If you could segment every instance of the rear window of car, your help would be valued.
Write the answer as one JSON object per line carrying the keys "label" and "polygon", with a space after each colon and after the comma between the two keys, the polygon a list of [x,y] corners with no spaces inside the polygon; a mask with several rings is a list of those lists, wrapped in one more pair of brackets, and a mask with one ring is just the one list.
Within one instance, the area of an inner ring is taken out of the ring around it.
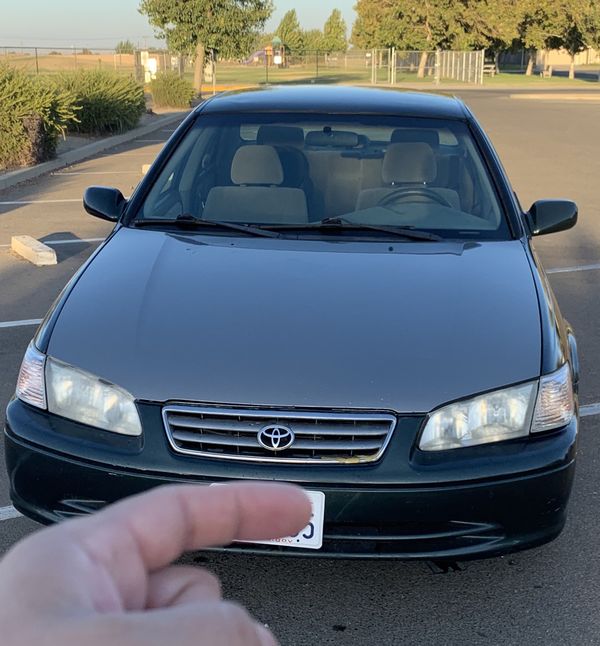
{"label": "rear window of car", "polygon": [[199,115],[195,123],[174,152],[152,187],[138,216],[143,219],[170,218],[186,215],[201,219],[260,225],[286,225],[303,224],[339,217],[361,224],[407,227],[432,231],[447,237],[483,237],[495,239],[510,239],[510,229],[488,168],[466,123],[454,120],[367,115],[271,114],[242,113]]}

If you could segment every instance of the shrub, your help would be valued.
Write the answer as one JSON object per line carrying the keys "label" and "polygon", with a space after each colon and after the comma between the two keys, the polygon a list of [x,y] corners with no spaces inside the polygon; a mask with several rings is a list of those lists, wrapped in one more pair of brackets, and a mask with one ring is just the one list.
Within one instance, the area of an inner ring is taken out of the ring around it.
{"label": "shrub", "polygon": [[133,54],[135,49],[135,45],[129,39],[124,41],[120,41],[117,45],[114,51],[118,54]]}
{"label": "shrub", "polygon": [[73,124],[70,129],[76,132],[91,134],[120,133],[135,127],[145,110],[145,102],[143,86],[131,78],[99,70],[68,72],[59,75],[55,81],[57,85],[75,96],[77,105],[81,107],[78,117],[78,122]]}
{"label": "shrub", "polygon": [[160,107],[166,107],[189,108],[195,95],[194,89],[191,83],[183,79],[175,72],[160,72],[150,84],[150,89],[155,106]]}
{"label": "shrub", "polygon": [[67,91],[58,88],[44,79],[33,78],[23,72],[5,65],[0,65],[0,169],[40,163],[49,159],[55,155],[58,138],[64,135],[68,126],[76,122],[77,112],[75,105],[75,97]]}

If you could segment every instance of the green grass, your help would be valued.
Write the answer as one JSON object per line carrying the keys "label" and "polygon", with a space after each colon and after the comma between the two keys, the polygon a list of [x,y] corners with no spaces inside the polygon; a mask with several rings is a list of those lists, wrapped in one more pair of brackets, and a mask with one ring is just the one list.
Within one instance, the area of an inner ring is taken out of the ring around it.
{"label": "green grass", "polygon": [[[346,68],[342,66],[320,65],[318,71],[315,65],[293,66],[282,69],[271,67],[267,70],[263,66],[224,64],[217,65],[216,84],[220,89],[224,87],[254,86],[267,83],[272,84],[293,84],[310,83],[335,84],[355,84],[359,85],[370,84],[371,80],[371,68],[356,65]],[[430,77],[418,79],[416,73],[407,73],[403,74],[399,72],[396,79],[398,84],[405,82],[420,82],[426,84],[432,84],[434,79]],[[381,85],[388,85],[388,68],[377,69],[377,83]],[[185,78],[193,81],[193,71],[186,71]],[[205,91],[209,91],[212,83],[205,82]]]}

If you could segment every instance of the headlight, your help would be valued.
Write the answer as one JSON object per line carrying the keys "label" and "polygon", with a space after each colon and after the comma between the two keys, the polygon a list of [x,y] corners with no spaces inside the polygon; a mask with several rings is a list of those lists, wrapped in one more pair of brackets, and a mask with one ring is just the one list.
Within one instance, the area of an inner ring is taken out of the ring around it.
{"label": "headlight", "polygon": [[46,382],[48,410],[52,413],[101,429],[129,436],[139,436],[143,432],[133,396],[123,389],[88,373],[48,357],[46,361]]}
{"label": "headlight", "polygon": [[140,436],[142,432],[139,416],[132,396],[122,388],[102,380],[97,377],[56,360],[41,353],[31,341],[23,359],[17,383],[16,394],[19,399],[31,405],[72,420],[105,430],[129,436]]}
{"label": "headlight", "polygon": [[546,431],[564,426],[570,422],[574,414],[574,399],[569,365],[565,364],[562,368],[550,375],[542,377],[539,382],[532,382],[482,395],[469,400],[455,403],[439,409],[430,415],[419,442],[419,449],[426,451],[434,451],[454,449],[527,436],[531,433]]}

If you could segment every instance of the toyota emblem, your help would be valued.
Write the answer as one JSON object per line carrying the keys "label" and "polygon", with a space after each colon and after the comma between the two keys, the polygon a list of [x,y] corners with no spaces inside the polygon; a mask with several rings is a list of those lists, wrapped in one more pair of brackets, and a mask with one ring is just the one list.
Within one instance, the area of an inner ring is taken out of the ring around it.
{"label": "toyota emblem", "polygon": [[258,433],[257,439],[260,445],[266,449],[275,452],[282,451],[290,447],[294,442],[295,436],[292,430],[288,427],[280,425],[269,425],[262,428]]}

